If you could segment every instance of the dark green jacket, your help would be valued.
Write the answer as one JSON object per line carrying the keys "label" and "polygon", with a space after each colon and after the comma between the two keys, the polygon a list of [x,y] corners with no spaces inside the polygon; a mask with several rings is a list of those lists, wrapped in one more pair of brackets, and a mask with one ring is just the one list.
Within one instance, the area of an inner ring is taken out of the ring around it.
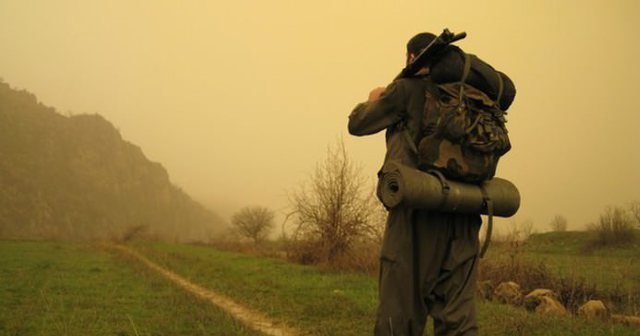
{"label": "dark green jacket", "polygon": [[411,167],[416,167],[417,163],[415,155],[412,151],[405,134],[405,128],[413,138],[414,143],[420,130],[421,120],[424,112],[425,94],[430,77],[401,78],[389,84],[379,100],[372,102],[366,102],[358,104],[349,116],[348,127],[350,134],[358,136],[370,135],[386,129],[386,138],[387,152],[384,161],[395,160]]}

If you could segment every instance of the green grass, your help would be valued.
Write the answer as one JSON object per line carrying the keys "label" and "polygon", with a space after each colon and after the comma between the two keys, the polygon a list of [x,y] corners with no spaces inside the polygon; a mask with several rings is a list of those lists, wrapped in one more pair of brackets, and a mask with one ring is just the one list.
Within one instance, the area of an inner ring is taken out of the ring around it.
{"label": "green grass", "polygon": [[[320,270],[314,267],[294,265],[278,260],[218,251],[205,246],[183,245],[163,243],[144,243],[136,245],[137,249],[154,261],[173,270],[199,284],[221,292],[267,314],[272,317],[317,335],[371,335],[376,305],[376,279],[370,275],[347,274]],[[586,321],[578,318],[554,318],[532,314],[522,309],[486,301],[478,303],[481,335],[637,335],[639,331],[618,325]]]}
{"label": "green grass", "polygon": [[68,243],[0,241],[0,335],[256,335],[216,308],[191,296],[137,264],[133,264],[114,254],[86,244]]}
{"label": "green grass", "polygon": [[209,247],[160,243],[137,245],[136,248],[151,259],[195,282],[208,288],[218,291],[267,314],[272,317],[317,335],[366,335],[371,333],[374,320],[373,309],[377,299],[377,291],[375,281],[369,275],[348,274],[333,272],[324,272],[310,266],[295,265],[276,259],[262,258],[227,252],[217,251]]}
{"label": "green grass", "polygon": [[[193,297],[132,259],[87,244],[73,243],[0,241],[0,335],[256,335],[210,304]],[[369,275],[337,273],[308,266],[294,265],[279,260],[218,251],[209,247],[166,243],[137,243],[133,247],[149,258],[200,285],[220,292],[275,319],[284,321],[313,335],[371,335],[377,299],[375,277]],[[478,304],[481,335],[637,335],[639,331],[619,325],[585,321],[578,318],[553,318],[528,313],[523,309],[481,300]]]}
{"label": "green grass", "polygon": [[639,331],[625,326],[607,323],[589,322],[581,318],[571,317],[563,317],[547,316],[530,313],[523,309],[507,305],[485,301],[478,304],[480,330],[480,335],[501,335],[544,336],[585,335],[583,336],[620,335],[638,335]]}
{"label": "green grass", "polygon": [[[550,232],[546,233],[533,235],[515,251],[518,258],[534,264],[544,263],[553,273],[561,277],[576,278],[584,278],[587,283],[596,285],[598,289],[606,291],[618,290],[625,292],[640,292],[640,239],[632,244],[614,248],[612,247],[590,248],[589,241],[594,238],[592,232]],[[493,244],[489,250],[486,260],[505,260],[511,258],[514,249],[505,244]]]}

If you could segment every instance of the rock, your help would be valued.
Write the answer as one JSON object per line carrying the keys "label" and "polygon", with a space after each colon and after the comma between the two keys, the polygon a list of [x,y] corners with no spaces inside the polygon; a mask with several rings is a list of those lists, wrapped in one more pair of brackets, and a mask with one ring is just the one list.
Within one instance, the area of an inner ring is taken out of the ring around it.
{"label": "rock", "polygon": [[542,297],[550,297],[557,300],[557,296],[552,290],[546,289],[536,289],[527,294],[524,298],[524,305],[526,309],[530,311],[534,311],[538,307],[542,300]]}
{"label": "rock", "polygon": [[566,309],[558,300],[553,297],[549,296],[540,296],[540,302],[535,309],[535,312],[539,314],[546,314],[558,316],[565,316],[569,314]]}
{"label": "rock", "polygon": [[640,317],[636,316],[631,316],[619,315],[613,314],[612,316],[611,314],[611,318],[614,322],[621,323],[633,327],[640,328]]}
{"label": "rock", "polygon": [[610,312],[603,302],[599,300],[590,300],[578,308],[578,315],[583,317],[589,320],[599,319],[600,320],[607,320],[610,316]]}
{"label": "rock", "polygon": [[514,282],[510,281],[506,282],[500,283],[494,291],[494,298],[498,300],[499,302],[503,303],[507,303],[515,305],[519,305],[522,300],[522,295],[520,291],[520,286]]}
{"label": "rock", "polygon": [[481,281],[477,282],[476,288],[477,294],[478,297],[484,300],[490,299],[491,297],[492,290],[493,288],[491,280],[484,280],[486,281]]}

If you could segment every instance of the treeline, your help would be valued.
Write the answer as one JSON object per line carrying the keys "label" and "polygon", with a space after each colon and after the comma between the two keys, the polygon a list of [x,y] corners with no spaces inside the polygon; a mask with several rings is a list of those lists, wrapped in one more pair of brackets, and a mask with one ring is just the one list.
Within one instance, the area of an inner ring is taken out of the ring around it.
{"label": "treeline", "polygon": [[45,238],[82,239],[118,237],[132,230],[145,230],[158,238],[184,240],[207,239],[221,223],[221,219],[194,201],[180,189],[170,183],[166,170],[159,164],[148,160],[139,147],[125,141],[114,126],[99,115],[62,116],[52,108],[39,103],[32,93],[13,89],[6,83],[0,82],[0,238]]}

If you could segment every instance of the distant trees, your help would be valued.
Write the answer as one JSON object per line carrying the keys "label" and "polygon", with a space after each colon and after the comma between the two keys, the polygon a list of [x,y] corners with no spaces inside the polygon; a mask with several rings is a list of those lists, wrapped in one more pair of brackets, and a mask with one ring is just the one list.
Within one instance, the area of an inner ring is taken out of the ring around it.
{"label": "distant trees", "polygon": [[629,210],[635,221],[637,226],[640,227],[640,201],[634,201],[633,203],[632,201],[629,207]]}
{"label": "distant trees", "polygon": [[312,260],[332,263],[349,251],[359,240],[372,238],[380,235],[378,215],[375,200],[369,184],[363,176],[360,169],[350,160],[343,142],[339,141],[335,146],[328,146],[327,155],[323,162],[319,163],[310,178],[309,183],[304,185],[290,196],[290,202],[292,210],[292,219],[295,225],[294,239],[305,243],[306,248],[305,252]]}
{"label": "distant trees", "polygon": [[233,226],[241,236],[251,239],[254,244],[258,244],[267,238],[274,226],[273,220],[274,218],[274,212],[264,207],[256,206],[247,206],[238,211],[232,216],[231,223]]}
{"label": "distant trees", "polygon": [[550,228],[551,226],[552,231],[561,232],[567,231],[568,223],[567,219],[563,216],[561,215],[556,215],[552,220],[550,223]]}
{"label": "distant trees", "polygon": [[603,246],[607,245],[612,246],[623,245],[635,241],[634,219],[631,212],[624,208],[616,206],[606,208],[605,212],[601,214],[598,221],[594,224],[589,225],[590,230],[595,233],[595,240],[592,242],[597,246]]}
{"label": "distant trees", "polygon": [[[531,235],[535,233],[534,226],[534,222],[530,219],[525,219],[525,220],[518,222],[514,220],[507,226],[503,227],[507,230],[503,231],[495,230],[490,238],[492,242],[496,242],[507,243],[511,245],[518,246],[520,245],[520,243],[529,239]],[[480,237],[482,239],[486,239],[486,232],[487,231],[482,231]],[[486,226],[482,225],[486,228]]]}

